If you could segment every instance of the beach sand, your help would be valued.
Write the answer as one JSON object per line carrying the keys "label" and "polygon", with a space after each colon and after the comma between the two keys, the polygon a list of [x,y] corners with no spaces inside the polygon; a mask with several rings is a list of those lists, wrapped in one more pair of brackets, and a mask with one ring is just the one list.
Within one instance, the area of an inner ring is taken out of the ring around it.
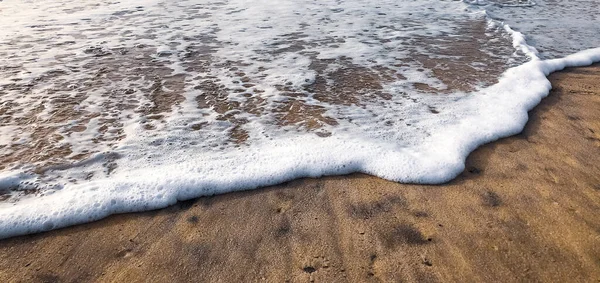
{"label": "beach sand", "polygon": [[549,96],[530,113],[530,120],[523,133],[482,146],[469,156],[465,172],[448,184],[433,186],[400,184],[361,174],[298,180],[269,188],[186,201],[162,210],[112,216],[100,221],[44,233],[0,240],[0,282],[76,282],[101,281],[140,282],[150,280],[156,282],[190,281],[251,282],[261,281],[276,282],[366,282],[435,281],[560,282],[600,282],[600,66],[572,69],[550,75],[554,88]]}

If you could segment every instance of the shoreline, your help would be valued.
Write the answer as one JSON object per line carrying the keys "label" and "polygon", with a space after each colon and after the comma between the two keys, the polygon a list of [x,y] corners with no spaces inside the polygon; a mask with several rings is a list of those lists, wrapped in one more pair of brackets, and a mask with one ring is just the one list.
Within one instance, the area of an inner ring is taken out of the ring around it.
{"label": "shoreline", "polygon": [[158,211],[113,215],[99,221],[42,233],[0,240],[0,278],[4,281],[55,281],[126,280],[141,281],[151,275],[157,281],[205,279],[209,281],[322,281],[392,281],[402,279],[413,281],[490,281],[558,281],[562,280],[591,281],[600,280],[600,219],[595,217],[600,208],[600,123],[600,84],[595,82],[600,76],[600,65],[572,68],[549,75],[554,90],[529,113],[530,119],[522,133],[481,146],[469,155],[464,173],[444,185],[414,185],[400,184],[361,174],[297,180],[267,188],[189,200]]}

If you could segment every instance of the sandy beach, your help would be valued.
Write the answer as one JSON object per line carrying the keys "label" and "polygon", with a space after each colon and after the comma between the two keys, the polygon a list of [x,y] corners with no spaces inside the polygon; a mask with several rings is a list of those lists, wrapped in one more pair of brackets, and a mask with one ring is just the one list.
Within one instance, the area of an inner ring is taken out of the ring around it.
{"label": "sandy beach", "polygon": [[112,216],[96,222],[38,234],[0,240],[0,282],[146,282],[259,282],[428,282],[449,281],[472,282],[600,282],[600,98],[600,65],[564,70],[550,76],[554,90],[530,114],[530,119],[523,133],[482,146],[469,156],[465,172],[448,184],[433,186],[400,184],[361,174],[298,180],[272,187],[186,201],[163,210]]}

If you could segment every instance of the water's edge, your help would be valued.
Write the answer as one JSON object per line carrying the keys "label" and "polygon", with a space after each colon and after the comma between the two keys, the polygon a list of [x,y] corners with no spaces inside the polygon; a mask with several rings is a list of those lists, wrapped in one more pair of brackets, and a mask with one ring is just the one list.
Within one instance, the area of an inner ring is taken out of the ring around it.
{"label": "water's edge", "polygon": [[[205,196],[266,187],[301,178],[363,173],[399,183],[442,184],[455,178],[463,172],[468,155],[482,145],[520,133],[528,121],[528,112],[550,93],[551,84],[547,76],[564,68],[587,66],[600,61],[600,48],[587,49],[558,59],[547,59],[525,40],[525,36],[484,10],[476,10],[477,16],[485,15],[489,25],[504,31],[505,46],[511,53],[510,36],[515,53],[528,58],[529,62],[508,69],[503,68],[494,73],[492,64],[482,63],[473,76],[489,73],[495,78],[504,70],[495,84],[480,87],[471,92],[443,98],[454,103],[436,105],[435,95],[429,102],[441,108],[431,112],[435,119],[423,118],[423,124],[413,126],[415,131],[424,125],[430,127],[418,133],[426,138],[411,139],[410,133],[396,132],[399,128],[390,128],[376,139],[360,124],[347,123],[331,130],[326,138],[310,135],[287,135],[255,141],[247,146],[232,147],[226,149],[188,150],[185,143],[175,143],[167,151],[151,143],[162,138],[168,145],[170,140],[179,138],[179,124],[173,123],[164,136],[158,136],[155,140],[140,138],[136,140],[136,135],[142,133],[131,127],[123,127],[126,138],[108,151],[94,154],[72,164],[53,165],[40,172],[29,168],[14,171],[0,172],[0,190],[6,191],[29,186],[36,190],[38,185],[48,186],[39,190],[39,195],[26,195],[22,199],[0,202],[0,239],[55,229],[98,220],[113,214],[145,211],[164,208],[177,202]],[[417,112],[401,112],[407,116],[392,115],[390,110],[373,103],[351,118],[377,113],[392,122],[401,121]],[[114,163],[115,171],[101,163],[112,158],[124,163]],[[217,134],[212,136],[190,136],[194,139],[219,140],[221,136]],[[301,84],[315,82],[303,74],[297,79]],[[186,98],[188,102],[194,102],[204,96],[191,97],[193,93]],[[354,79],[364,74],[349,69]],[[94,170],[109,173],[87,176]],[[257,132],[262,131],[270,135],[269,128],[257,128]],[[136,147],[136,144],[151,144],[148,148]],[[586,46],[555,56],[560,57]],[[235,51],[237,44],[231,44],[230,48]],[[359,131],[349,131],[354,125]],[[538,46],[535,38],[529,38]]]}

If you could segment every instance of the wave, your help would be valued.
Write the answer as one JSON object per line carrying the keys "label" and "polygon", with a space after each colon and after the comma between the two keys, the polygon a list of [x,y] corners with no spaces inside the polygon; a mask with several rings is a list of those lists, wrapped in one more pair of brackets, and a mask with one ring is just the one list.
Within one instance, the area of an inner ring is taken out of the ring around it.
{"label": "wave", "polygon": [[[11,118],[1,129],[5,137],[4,156],[18,155],[29,162],[5,160],[10,165],[0,175],[0,189],[7,197],[0,205],[0,239],[97,220],[112,214],[162,208],[181,200],[272,185],[298,178],[362,172],[398,182],[434,184],[447,182],[464,170],[465,157],[479,145],[521,132],[528,118],[527,114],[552,88],[546,77],[553,71],[600,62],[600,48],[593,48],[557,59],[541,59],[539,50],[528,44],[525,35],[498,19],[488,6],[418,1],[403,6],[393,1],[379,1],[380,6],[364,5],[359,1],[310,3],[281,1],[280,5],[258,2],[249,6],[237,1],[207,5],[188,0],[171,5],[158,1],[147,8],[124,2],[93,15],[82,7],[81,14],[65,20],[78,22],[69,37],[88,33],[85,41],[64,44],[66,38],[42,40],[42,51],[30,46],[25,57],[11,57],[2,71],[10,76],[3,83],[3,106],[20,99],[27,108],[3,116]],[[43,62],[24,60],[46,50],[77,54],[50,58]],[[62,33],[71,28],[56,24],[34,25],[34,33],[48,33],[56,25]],[[149,33],[124,28],[124,22],[137,22],[153,31]],[[30,42],[10,35],[3,38],[20,47]],[[39,145],[51,156],[41,159],[40,153],[22,145]],[[49,97],[53,99],[40,110],[34,104]],[[107,43],[89,47],[92,37]],[[124,35],[135,34],[130,41],[122,40]],[[2,52],[14,55],[13,48]]]}

